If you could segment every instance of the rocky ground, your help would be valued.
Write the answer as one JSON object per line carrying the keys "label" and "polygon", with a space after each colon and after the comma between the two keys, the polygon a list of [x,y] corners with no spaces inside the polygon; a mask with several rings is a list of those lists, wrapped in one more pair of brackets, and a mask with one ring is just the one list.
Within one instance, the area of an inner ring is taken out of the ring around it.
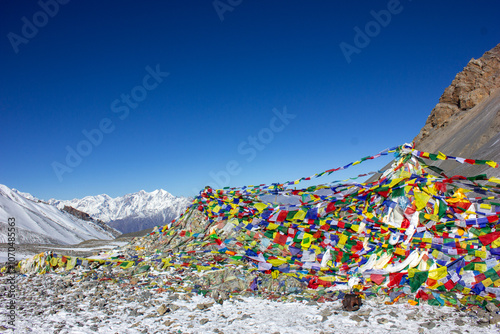
{"label": "rocky ground", "polygon": [[[298,333],[390,333],[431,333],[439,330],[444,333],[491,333],[500,331],[500,327],[494,323],[499,316],[494,306],[489,310],[476,309],[461,311],[447,307],[435,307],[427,305],[413,306],[404,301],[387,306],[385,296],[375,296],[363,301],[363,305],[357,312],[343,312],[340,299],[335,300],[334,291],[325,291],[326,296],[331,295],[330,301],[317,302],[317,291],[311,290],[296,294],[275,294],[273,298],[268,295],[259,296],[259,292],[246,291],[238,295],[213,296],[187,292],[178,292],[173,289],[147,287],[142,280],[128,284],[118,284],[110,280],[98,280],[88,276],[82,279],[80,275],[61,275],[53,273],[44,275],[16,276],[16,315],[15,328],[17,333]],[[1,300],[0,307],[2,322],[6,316],[8,299],[4,298],[8,287],[7,280],[10,275],[0,277]],[[181,278],[165,272],[164,280],[173,280]],[[10,333],[10,327],[5,322],[0,330]]]}
{"label": "rocky ground", "polygon": [[[142,266],[136,266],[126,269],[95,264],[75,267],[70,272],[62,269],[43,275],[4,274],[0,279],[0,332],[12,332],[12,326],[7,323],[8,305],[12,300],[15,305],[15,333],[262,333],[432,333],[438,331],[445,333],[495,333],[500,331],[498,309],[492,304],[485,310],[479,308],[458,310],[454,308],[431,306],[427,304],[413,306],[408,301],[414,298],[409,294],[394,304],[390,304],[390,296],[385,292],[366,297],[359,311],[349,312],[342,310],[342,292],[338,289],[345,289],[346,285],[325,289],[311,290],[296,280],[283,277],[260,276],[236,266],[221,270],[200,272],[182,267],[172,267],[160,271]],[[35,245],[18,245],[16,251],[35,255],[47,249],[72,256],[98,257],[101,251],[121,253],[134,245],[127,244],[131,237],[126,237],[110,241],[90,240],[74,246]],[[259,278],[259,287],[252,292],[248,287],[255,277]],[[14,289],[14,298],[8,296],[9,289]],[[14,288],[10,283],[14,276],[15,280]],[[115,246],[124,246],[111,251]]]}

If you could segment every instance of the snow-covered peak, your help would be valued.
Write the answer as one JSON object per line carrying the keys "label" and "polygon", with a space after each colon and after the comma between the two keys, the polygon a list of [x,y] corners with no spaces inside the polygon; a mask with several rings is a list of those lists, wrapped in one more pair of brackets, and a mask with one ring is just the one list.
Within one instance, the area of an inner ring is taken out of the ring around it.
{"label": "snow-covered peak", "polygon": [[[190,203],[190,199],[183,197],[177,197],[162,189],[158,189],[151,192],[147,192],[143,190],[119,197],[113,198],[107,195],[87,196],[81,199],[75,199],[68,201],[63,200],[61,201],[52,199],[48,202],[61,208],[67,205],[79,210],[87,213],[92,217],[106,222],[110,222],[132,218],[136,218],[153,220],[158,223],[162,223],[167,222],[172,219],[181,214]],[[158,218],[163,216],[163,220]]]}
{"label": "snow-covered peak", "polygon": [[15,192],[21,196],[22,196],[30,200],[34,201],[38,201],[38,199],[32,195],[28,193],[18,191],[17,189],[12,189],[13,192]]}
{"label": "snow-covered peak", "polygon": [[11,189],[8,187],[4,185],[0,185],[0,195],[1,195],[17,203],[21,203],[27,199],[34,201],[38,201],[37,199],[30,194],[26,193],[23,193],[15,189]]}
{"label": "snow-covered peak", "polygon": [[166,191],[162,189],[158,189],[151,192],[151,195],[156,196],[164,196],[162,197],[170,196],[174,196],[172,195]]}
{"label": "snow-covered peak", "polygon": [[16,228],[16,242],[23,243],[48,243],[71,244],[78,243],[84,240],[93,239],[111,239],[120,233],[101,222],[87,221],[78,218],[67,212],[65,212],[53,205],[48,204],[30,195],[8,187],[4,185],[0,185],[0,242],[6,242],[7,238],[7,223],[9,218],[15,218]]}

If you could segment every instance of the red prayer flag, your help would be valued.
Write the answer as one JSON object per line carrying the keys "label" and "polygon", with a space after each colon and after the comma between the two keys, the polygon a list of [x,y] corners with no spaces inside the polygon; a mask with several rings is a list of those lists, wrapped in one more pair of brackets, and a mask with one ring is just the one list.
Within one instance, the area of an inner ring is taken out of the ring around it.
{"label": "red prayer flag", "polygon": [[425,300],[425,301],[429,299],[429,297],[423,290],[419,290],[416,295],[415,298],[416,299],[421,299]]}
{"label": "red prayer flag", "polygon": [[483,244],[485,246],[490,244],[494,241],[500,237],[500,231],[496,231],[498,232],[494,232],[484,235],[478,237]]}
{"label": "red prayer flag", "polygon": [[374,283],[378,285],[382,284],[385,280],[385,277],[383,275],[377,274],[372,274],[371,273],[370,278]]}
{"label": "red prayer flag", "polygon": [[389,276],[390,280],[388,286],[391,287],[399,285],[400,282],[402,278],[405,274],[406,273],[391,273]]}
{"label": "red prayer flag", "polygon": [[451,280],[450,280],[448,281],[444,284],[444,285],[447,290],[450,290],[454,288],[457,283],[455,283]]}
{"label": "red prayer flag", "polygon": [[287,235],[284,235],[280,233],[277,233],[274,239],[274,242],[278,244],[285,245],[288,237]]}
{"label": "red prayer flag", "polygon": [[284,210],[280,211],[278,216],[277,218],[277,222],[281,222],[285,221],[288,214],[288,211],[287,210]]}

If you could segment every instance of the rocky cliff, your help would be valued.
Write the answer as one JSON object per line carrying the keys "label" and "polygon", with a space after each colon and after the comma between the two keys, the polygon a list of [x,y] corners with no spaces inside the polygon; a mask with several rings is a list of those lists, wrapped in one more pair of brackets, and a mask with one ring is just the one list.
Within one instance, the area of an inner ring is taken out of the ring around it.
{"label": "rocky cliff", "polygon": [[86,213],[76,209],[70,206],[64,206],[62,210],[67,212],[71,214],[76,217],[86,221],[91,221],[92,219],[89,214]]}
{"label": "rocky cliff", "polygon": [[[477,59],[471,59],[462,72],[458,73],[449,87],[445,89],[438,103],[429,116],[425,125],[414,140],[417,149],[432,152],[441,151],[448,155],[465,157],[475,159],[491,159],[500,162],[500,44]],[[487,171],[485,166],[473,166],[458,165],[454,162],[440,162],[434,164],[446,170],[449,174],[474,175]],[[499,175],[500,171],[488,169],[488,175]]]}
{"label": "rocky cliff", "polygon": [[451,121],[458,121],[464,118],[468,111],[477,106],[487,98],[500,87],[500,44],[484,54],[481,58],[477,59],[472,58],[462,72],[458,73],[450,86],[446,88],[439,100],[439,102],[431,112],[424,127],[414,140],[415,144],[418,145],[425,143],[427,138],[432,137],[435,130],[448,126]]}

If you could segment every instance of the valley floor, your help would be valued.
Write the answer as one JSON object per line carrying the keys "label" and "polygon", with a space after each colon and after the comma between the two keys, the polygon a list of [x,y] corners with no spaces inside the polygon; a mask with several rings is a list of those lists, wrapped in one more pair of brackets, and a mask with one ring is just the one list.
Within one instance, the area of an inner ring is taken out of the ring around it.
{"label": "valley floor", "polygon": [[[95,255],[102,251],[107,251],[116,247],[126,245],[133,237],[127,238],[120,238],[113,240],[96,240],[98,239],[87,240],[75,245],[61,245],[39,244],[15,244],[15,257],[17,261],[28,258],[39,253],[47,251],[52,251],[70,256],[86,257]],[[6,243],[0,243],[0,267],[2,267],[7,260],[8,250],[9,245]]]}

